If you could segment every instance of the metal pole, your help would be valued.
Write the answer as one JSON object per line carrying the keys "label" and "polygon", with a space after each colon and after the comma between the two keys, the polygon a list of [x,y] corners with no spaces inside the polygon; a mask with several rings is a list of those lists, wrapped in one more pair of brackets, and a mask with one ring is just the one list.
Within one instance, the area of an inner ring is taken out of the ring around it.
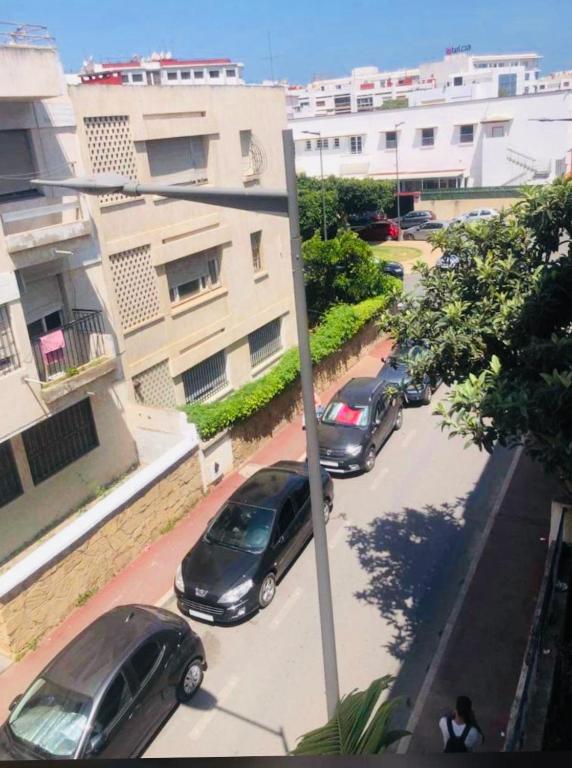
{"label": "metal pole", "polygon": [[320,162],[321,184],[322,207],[323,223],[323,236],[324,242],[328,240],[327,232],[326,213],[326,206],[325,189],[323,168],[322,143],[321,133],[319,138],[320,145],[319,149],[320,155]]}
{"label": "metal pole", "polygon": [[291,250],[297,328],[300,360],[302,392],[307,444],[307,457],[310,487],[311,506],[316,562],[324,675],[328,718],[333,716],[339,700],[339,690],[335,633],[326,530],[323,508],[323,495],[316,416],[315,409],[306,301],[300,239],[294,142],[292,130],[283,130],[283,141],[288,198]]}
{"label": "metal pole", "polygon": [[398,159],[399,149],[399,134],[396,129],[396,183],[397,205],[398,231],[398,240],[401,240],[400,199],[399,176],[399,163]]}

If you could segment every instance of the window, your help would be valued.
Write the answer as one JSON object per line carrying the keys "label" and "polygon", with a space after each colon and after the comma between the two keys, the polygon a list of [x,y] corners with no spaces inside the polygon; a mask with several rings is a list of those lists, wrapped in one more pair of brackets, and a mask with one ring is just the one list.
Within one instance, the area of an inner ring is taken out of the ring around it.
{"label": "window", "polygon": [[131,659],[131,665],[134,672],[140,685],[143,685],[153,670],[161,655],[162,647],[155,641],[151,641],[146,643],[140,648],[135,653]]}
{"label": "window", "polygon": [[336,113],[346,113],[351,111],[351,98],[348,94],[343,96],[338,96],[334,97],[334,107]]}
{"label": "window", "polygon": [[463,85],[463,77],[461,76],[455,76],[453,79],[453,86],[459,86]]}
{"label": "window", "polygon": [[13,455],[10,441],[0,443],[0,507],[3,506],[16,498],[22,493],[22,489],[19,476]]}
{"label": "window", "polygon": [[122,83],[129,83],[129,76],[126,74],[122,74],[121,77]]}
{"label": "window", "polygon": [[386,131],[386,149],[396,149],[398,144],[397,135],[397,131]]}
{"label": "window", "polygon": [[280,511],[277,524],[277,530],[278,536],[282,536],[287,531],[295,516],[295,511],[292,503],[290,499],[287,499]]}
{"label": "window", "polygon": [[504,126],[492,126],[491,132],[491,136],[494,137],[503,137],[504,135]]}
{"label": "window", "polygon": [[322,139],[317,139],[316,146],[317,149],[328,149],[328,140],[329,139],[326,138]]}
{"label": "window", "polygon": [[517,87],[517,76],[515,72],[514,74],[505,74],[499,75],[498,82],[498,97],[508,97],[515,96]]}
{"label": "window", "polygon": [[358,111],[365,111],[373,109],[373,96],[368,96],[366,97],[357,97],[357,107]]}
{"label": "window", "polygon": [[28,333],[31,340],[33,340],[51,331],[62,327],[63,323],[62,318],[62,312],[57,310],[27,325]]}
{"label": "window", "polygon": [[325,100],[321,99],[320,100],[316,100],[316,107],[321,107],[325,106]]}
{"label": "window", "polygon": [[148,140],[146,144],[150,174],[152,178],[161,177],[172,182],[183,182],[192,180],[196,181],[206,179],[208,162],[208,141],[206,136],[184,136],[175,138]]}
{"label": "window", "polygon": [[305,150],[307,151],[311,151],[312,147],[312,145],[311,140],[306,140],[305,145]]}
{"label": "window", "polygon": [[27,130],[1,130],[0,135],[0,199],[4,196],[22,196],[29,195],[34,189],[30,184],[29,180],[36,172],[36,166],[29,136]]}
{"label": "window", "polygon": [[253,267],[255,272],[260,272],[263,267],[262,255],[261,250],[261,242],[262,232],[258,231],[250,234],[251,246],[252,259]]}
{"label": "window", "polygon": [[337,149],[340,147],[340,141],[339,137],[335,137],[337,138],[334,138],[334,148]]}
{"label": "window", "polygon": [[50,417],[23,432],[22,436],[33,481],[36,485],[55,474],[99,445],[90,401],[88,397],[78,403]]}
{"label": "window", "polygon": [[277,318],[249,334],[248,338],[251,366],[255,367],[281,350],[282,346],[281,331],[281,318]]}
{"label": "window", "polygon": [[525,81],[529,81],[530,77],[530,73],[526,71],[524,77]]}
{"label": "window", "polygon": [[166,273],[168,284],[171,303],[176,303],[213,289],[220,284],[220,255],[217,247],[202,252],[178,259],[166,265]]}
{"label": "window", "polygon": [[362,136],[351,136],[350,139],[350,150],[352,154],[357,154],[362,153]]}
{"label": "window", "polygon": [[131,698],[129,687],[124,675],[120,672],[115,678],[103,698],[95,719],[95,732],[107,731],[111,729],[117,718],[130,702]]}
{"label": "window", "polygon": [[226,72],[226,76],[232,78],[236,76],[236,70],[234,69],[227,69]]}
{"label": "window", "polygon": [[10,321],[9,309],[7,305],[0,305],[0,376],[17,369],[20,365],[19,358],[15,344]]}
{"label": "window", "polygon": [[228,381],[226,367],[226,355],[224,350],[223,350],[196,365],[184,373],[182,377],[184,386],[185,397],[186,403],[204,401],[209,399],[214,395],[223,390],[228,386]]}
{"label": "window", "polygon": [[386,400],[382,397],[375,406],[374,419],[375,424],[380,425],[383,419],[383,415],[386,409]]}
{"label": "window", "polygon": [[181,70],[181,79],[184,80],[190,80],[191,78],[191,72],[187,70],[183,70],[182,72]]}
{"label": "window", "polygon": [[421,142],[422,146],[434,146],[434,128],[423,128],[422,131]]}
{"label": "window", "polygon": [[143,74],[141,73],[133,73],[132,76],[132,82],[143,82]]}
{"label": "window", "polygon": [[174,72],[167,72],[167,78],[170,82],[171,81],[177,80],[178,74],[175,70]]}
{"label": "window", "polygon": [[200,79],[204,79],[204,72],[200,70],[198,70],[194,72],[194,78],[195,80]]}
{"label": "window", "polygon": [[294,490],[292,494],[295,502],[296,508],[299,510],[303,508],[310,500],[309,480],[303,479],[299,487]]}
{"label": "window", "polygon": [[460,143],[472,143],[474,139],[474,127],[471,123],[470,125],[460,125]]}
{"label": "window", "polygon": [[209,77],[212,79],[218,79],[220,76],[220,71],[218,70],[209,70]]}

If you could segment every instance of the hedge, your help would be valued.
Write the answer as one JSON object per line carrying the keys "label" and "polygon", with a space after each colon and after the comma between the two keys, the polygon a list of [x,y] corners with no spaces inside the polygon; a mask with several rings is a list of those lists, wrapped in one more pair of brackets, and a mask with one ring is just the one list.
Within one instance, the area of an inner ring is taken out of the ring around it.
{"label": "hedge", "polygon": [[[287,350],[275,367],[259,379],[245,385],[221,401],[209,403],[196,403],[183,406],[189,421],[195,424],[201,439],[206,440],[239,422],[245,420],[267,405],[298,378],[300,370],[299,354],[297,347]],[[337,305],[326,312],[322,321],[311,333],[310,341],[313,364],[317,364],[332,354],[340,350],[346,341],[352,339],[366,323],[381,313],[400,290],[400,282],[392,278],[393,284],[386,295],[368,299],[356,305]]]}

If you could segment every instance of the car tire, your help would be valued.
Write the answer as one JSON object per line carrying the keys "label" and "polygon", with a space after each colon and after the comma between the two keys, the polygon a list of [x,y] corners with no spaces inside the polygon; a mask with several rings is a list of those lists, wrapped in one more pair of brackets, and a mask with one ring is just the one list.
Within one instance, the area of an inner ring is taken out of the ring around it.
{"label": "car tire", "polygon": [[333,504],[329,498],[324,499],[323,512],[324,520],[326,525],[328,524],[333,506]]}
{"label": "car tire", "polygon": [[423,396],[422,400],[422,404],[425,405],[429,405],[431,401],[432,397],[432,390],[431,385],[429,382],[426,386]]}
{"label": "car tire", "polygon": [[364,472],[368,473],[372,471],[375,465],[377,456],[375,446],[371,445],[367,450],[366,455],[363,466]]}
{"label": "car tire", "polygon": [[180,703],[187,703],[195,694],[200,687],[202,683],[204,675],[202,659],[197,657],[190,662],[186,667],[183,675],[177,689],[177,698]]}
{"label": "car tire", "polygon": [[394,430],[396,431],[400,430],[403,424],[403,407],[400,407],[398,411],[394,425]]}
{"label": "car tire", "polygon": [[258,601],[261,609],[268,607],[274,598],[276,591],[276,578],[274,573],[270,572],[264,577],[259,590]]}

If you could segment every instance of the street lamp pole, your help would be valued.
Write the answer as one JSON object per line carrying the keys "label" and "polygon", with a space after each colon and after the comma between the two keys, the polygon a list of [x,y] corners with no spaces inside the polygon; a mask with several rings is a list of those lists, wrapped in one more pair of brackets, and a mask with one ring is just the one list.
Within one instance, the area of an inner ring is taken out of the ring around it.
{"label": "street lamp pole", "polygon": [[37,185],[67,188],[93,195],[117,193],[135,196],[147,194],[245,210],[288,216],[289,220],[296,320],[299,346],[303,406],[306,429],[307,456],[316,565],[326,699],[328,717],[332,718],[339,700],[339,690],[333,609],[322,483],[313,383],[306,300],[300,238],[294,141],[291,129],[282,131],[287,190],[213,188],[201,189],[191,185],[140,184],[124,177],[113,174],[102,174],[87,178],[73,178],[61,180],[33,180]]}
{"label": "street lamp pole", "polygon": [[323,237],[324,241],[327,241],[326,206],[325,189],[323,167],[323,144],[321,132],[309,131],[303,131],[304,134],[319,136],[319,147],[320,167],[321,187],[323,227]]}
{"label": "street lamp pole", "polygon": [[398,230],[398,240],[401,240],[401,226],[400,203],[400,193],[399,170],[399,141],[398,128],[403,125],[403,121],[395,124],[396,142],[396,184],[397,208]]}

